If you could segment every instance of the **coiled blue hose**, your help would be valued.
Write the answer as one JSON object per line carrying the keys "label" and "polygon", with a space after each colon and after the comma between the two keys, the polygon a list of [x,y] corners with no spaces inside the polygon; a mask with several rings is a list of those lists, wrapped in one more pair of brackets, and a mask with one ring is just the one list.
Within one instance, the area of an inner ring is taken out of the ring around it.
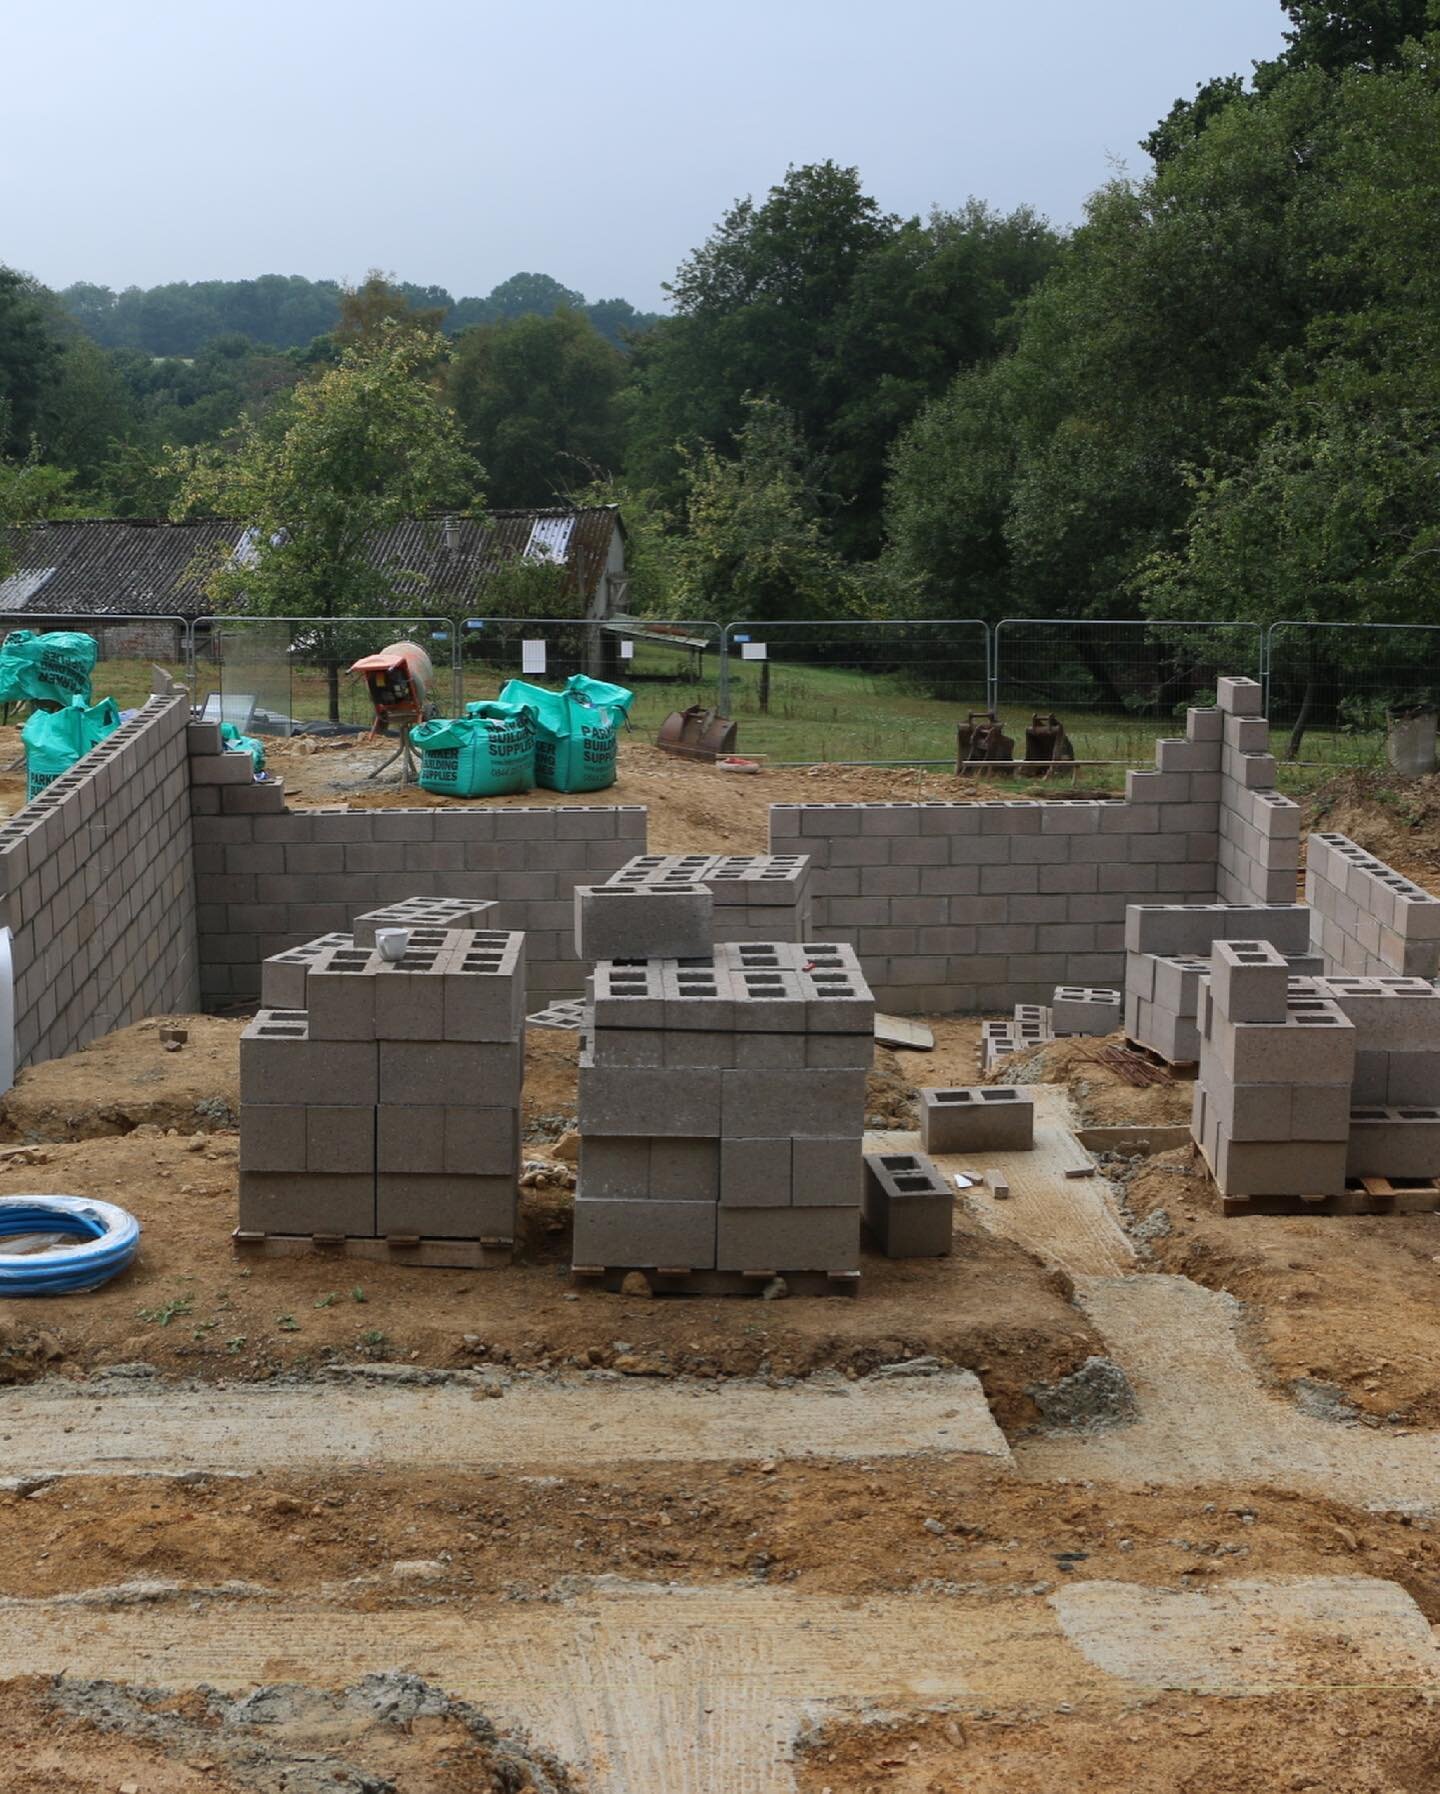
{"label": "coiled blue hose", "polygon": [[76,1197],[28,1194],[0,1199],[0,1240],[20,1235],[61,1234],[75,1238],[76,1244],[57,1247],[38,1253],[0,1253],[0,1298],[77,1293],[97,1288],[133,1263],[140,1241],[140,1225],[127,1211],[106,1202]]}

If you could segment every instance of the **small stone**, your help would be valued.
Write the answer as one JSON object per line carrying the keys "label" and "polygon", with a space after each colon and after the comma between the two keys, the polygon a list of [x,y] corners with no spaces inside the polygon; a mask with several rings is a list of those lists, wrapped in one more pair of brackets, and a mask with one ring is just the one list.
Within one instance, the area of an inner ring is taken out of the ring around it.
{"label": "small stone", "polygon": [[577,1130],[569,1129],[560,1136],[551,1149],[554,1157],[564,1162],[573,1164],[578,1162],[580,1150],[580,1135]]}
{"label": "small stone", "polygon": [[786,1298],[790,1294],[788,1285],[783,1277],[777,1276],[765,1284],[762,1293],[762,1299],[768,1301]]}
{"label": "small stone", "polygon": [[924,1530],[935,1536],[945,1536],[947,1529],[944,1523],[935,1518],[931,1517],[923,1521]]}
{"label": "small stone", "polygon": [[628,1273],[623,1280],[621,1288],[622,1295],[648,1298],[653,1296],[649,1280],[643,1272],[635,1270]]}
{"label": "small stone", "polygon": [[434,1580],[444,1576],[445,1566],[437,1560],[398,1560],[391,1565],[391,1575],[402,1580]]}

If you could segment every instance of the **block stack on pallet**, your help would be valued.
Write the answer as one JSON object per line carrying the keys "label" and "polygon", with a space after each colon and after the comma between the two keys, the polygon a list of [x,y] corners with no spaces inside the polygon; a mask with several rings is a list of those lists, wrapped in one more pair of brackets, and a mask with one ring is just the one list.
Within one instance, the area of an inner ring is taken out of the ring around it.
{"label": "block stack on pallet", "polygon": [[1375,977],[1395,975],[1433,979],[1440,968],[1440,900],[1338,833],[1310,833],[1307,843],[1306,897],[1314,916],[1315,950],[1323,955],[1328,973]]}
{"label": "block stack on pallet", "polygon": [[515,1235],[525,1003],[524,935],[502,931],[411,927],[404,957],[394,961],[346,936],[333,936],[265,963],[265,992],[277,1005],[262,1009],[241,1037],[240,1244],[264,1245],[301,1239],[361,1249],[364,1242],[431,1263],[479,1264],[507,1258]]}
{"label": "block stack on pallet", "polygon": [[819,1273],[847,1279],[857,1273],[866,1074],[873,1055],[874,1004],[853,952],[844,946],[779,943],[720,943],[709,958],[602,961],[596,966],[580,1065],[579,1104],[581,1151],[573,1257],[577,1274],[637,1270],[683,1277],[692,1288],[778,1273]]}
{"label": "block stack on pallet", "polygon": [[710,892],[714,904],[711,943],[761,940],[803,942],[813,935],[810,859],[804,854],[767,854],[763,855],[644,855],[631,860],[606,881],[609,886],[650,890],[701,886]]}
{"label": "block stack on pallet", "polygon": [[1228,1211],[1253,1199],[1281,1197],[1334,1198],[1345,1192],[1357,1030],[1336,1004],[1322,998],[1292,997],[1287,957],[1264,939],[1215,941],[1209,978],[1201,992],[1201,1056],[1191,1125]]}
{"label": "block stack on pallet", "polygon": [[1223,939],[1261,938],[1277,948],[1289,961],[1289,975],[1305,975],[1318,968],[1308,951],[1310,920],[1304,905],[1279,904],[1131,905],[1126,913],[1125,1031],[1128,1039],[1173,1064],[1196,1064],[1200,1059],[1199,998],[1213,944]]}

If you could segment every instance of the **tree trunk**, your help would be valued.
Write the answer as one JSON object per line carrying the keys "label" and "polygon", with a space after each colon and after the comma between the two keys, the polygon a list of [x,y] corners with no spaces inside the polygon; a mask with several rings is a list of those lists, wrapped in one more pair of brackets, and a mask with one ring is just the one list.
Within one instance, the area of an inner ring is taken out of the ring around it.
{"label": "tree trunk", "polygon": [[1083,631],[1075,645],[1077,656],[1094,682],[1105,710],[1122,715],[1126,709],[1125,701],[1111,674],[1109,658],[1114,652],[1091,640],[1087,640]]}
{"label": "tree trunk", "polygon": [[340,666],[337,660],[331,658],[326,661],[326,672],[329,721],[335,725],[341,721],[340,708]]}
{"label": "tree trunk", "polygon": [[1297,759],[1316,700],[1318,683],[1316,670],[1313,661],[1308,672],[1301,704],[1283,756],[1286,761],[1293,761]]}
{"label": "tree trunk", "polygon": [[770,688],[770,664],[767,658],[760,663],[759,693],[758,694],[759,710],[761,714],[768,714],[769,710]]}

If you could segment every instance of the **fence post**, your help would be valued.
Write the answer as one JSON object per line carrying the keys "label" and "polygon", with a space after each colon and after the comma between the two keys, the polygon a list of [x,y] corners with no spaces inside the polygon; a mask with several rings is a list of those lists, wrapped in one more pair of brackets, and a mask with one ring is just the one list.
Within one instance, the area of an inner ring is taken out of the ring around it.
{"label": "fence post", "polygon": [[720,715],[728,717],[730,713],[730,667],[729,663],[730,625],[724,625],[720,630],[718,650],[719,660],[717,686],[717,707]]}
{"label": "fence post", "polygon": [[451,621],[452,659],[452,692],[453,714],[457,718],[463,714],[464,698],[464,684],[461,651],[461,629],[462,619],[456,618]]}
{"label": "fence post", "polygon": [[999,667],[998,663],[999,643],[999,630],[1003,625],[991,625],[987,623],[984,625],[986,633],[987,696],[986,708],[993,713],[998,709],[998,699]]}

